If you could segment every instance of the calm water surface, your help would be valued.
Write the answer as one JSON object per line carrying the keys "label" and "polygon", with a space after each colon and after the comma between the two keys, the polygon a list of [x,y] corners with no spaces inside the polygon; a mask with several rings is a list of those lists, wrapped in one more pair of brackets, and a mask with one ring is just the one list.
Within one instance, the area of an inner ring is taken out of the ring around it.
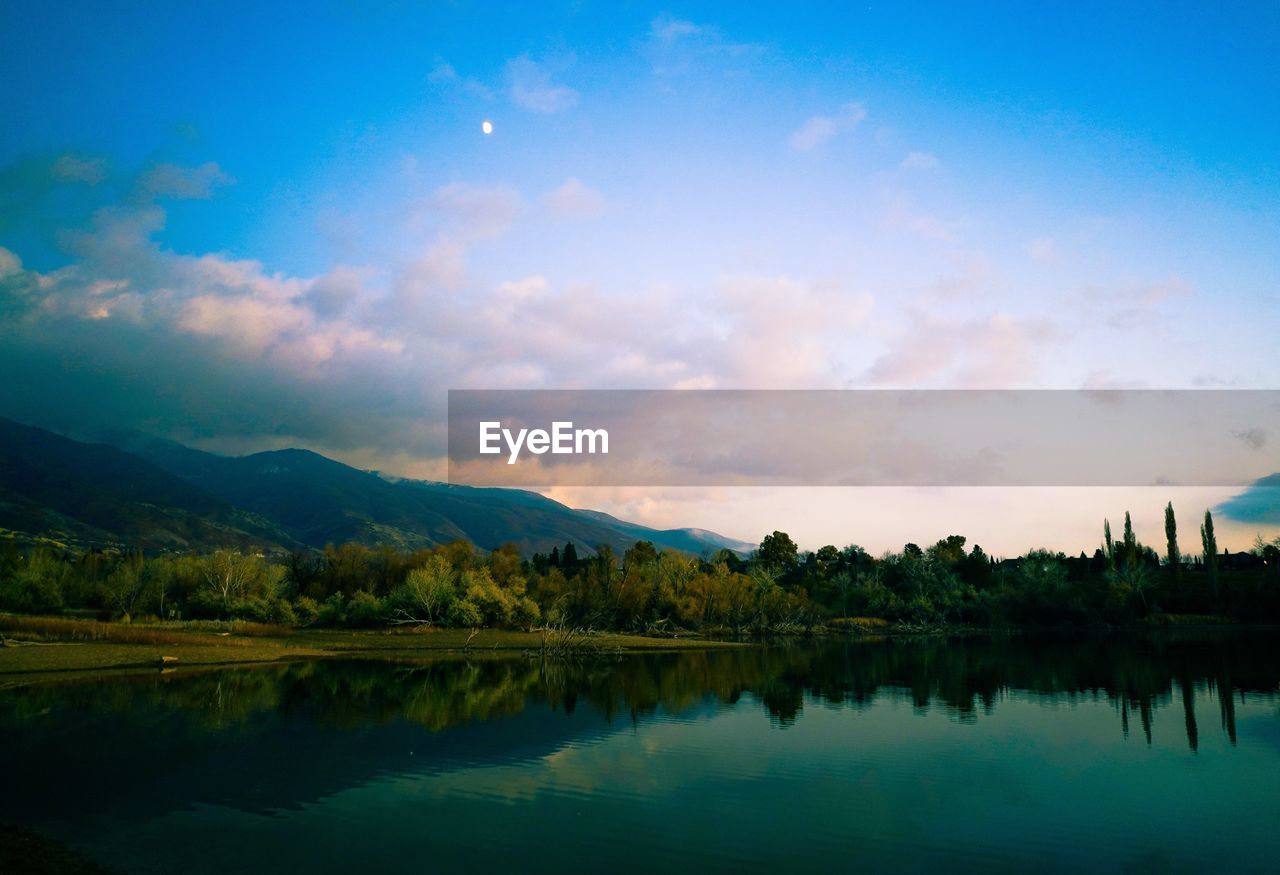
{"label": "calm water surface", "polygon": [[1139,637],[898,640],[643,656],[586,665],[495,659],[415,665],[327,661],[268,668],[135,676],[104,681],[30,685],[0,690],[0,818],[51,835],[124,872],[577,871],[723,870],[1280,871],[1280,637],[1276,633],[1184,634]]}

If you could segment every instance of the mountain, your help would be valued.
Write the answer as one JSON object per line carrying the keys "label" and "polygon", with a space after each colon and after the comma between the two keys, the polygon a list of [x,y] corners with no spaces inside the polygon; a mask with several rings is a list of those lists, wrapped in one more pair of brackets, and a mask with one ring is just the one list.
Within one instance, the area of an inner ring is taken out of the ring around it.
{"label": "mountain", "polygon": [[200,452],[165,441],[134,439],[128,448],[152,463],[230,502],[270,519],[298,540],[315,547],[346,541],[395,545],[401,549],[416,549],[463,538],[486,550],[511,542],[527,555],[572,541],[588,551],[603,543],[622,551],[638,540],[651,540],[658,546],[699,555],[730,545],[745,546],[719,536],[700,537],[691,530],[661,531],[621,521],[606,514],[576,510],[539,494],[522,490],[470,487],[387,477],[350,467],[310,451],[294,449],[264,452],[242,457],[226,457]]}
{"label": "mountain", "polygon": [[128,544],[150,549],[207,549],[218,546],[251,547],[279,551],[351,541],[411,550],[465,538],[485,550],[513,542],[525,555],[573,542],[584,552],[604,543],[621,552],[638,540],[698,555],[722,549],[749,550],[750,545],[697,529],[655,530],[592,511],[575,510],[536,493],[509,489],[479,488],[391,478],[359,470],[307,450],[290,449],[233,457],[216,455],[133,432],[107,433],[111,445],[82,443],[41,430],[0,420],[0,526],[37,536],[88,544]]}
{"label": "mountain", "polygon": [[281,550],[297,544],[267,521],[133,455],[108,445],[80,443],[47,431],[0,419],[0,529],[75,545],[132,546],[150,550],[196,550],[215,544],[244,548]]}
{"label": "mountain", "polygon": [[738,554],[745,555],[755,549],[755,545],[748,542],[730,538],[704,529],[692,528],[683,528],[664,530],[655,530],[619,519],[602,511],[580,510],[578,513],[598,519],[610,527],[633,536],[632,540],[649,540],[671,548],[698,555],[709,548],[713,551],[727,549]]}

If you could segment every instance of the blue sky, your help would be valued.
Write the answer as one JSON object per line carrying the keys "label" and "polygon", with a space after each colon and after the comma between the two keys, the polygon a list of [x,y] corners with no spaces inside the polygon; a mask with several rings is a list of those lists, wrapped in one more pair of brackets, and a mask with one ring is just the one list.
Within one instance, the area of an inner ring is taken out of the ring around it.
{"label": "blue sky", "polygon": [[[0,392],[0,414],[73,430],[128,424],[227,452],[302,444],[364,466],[441,477],[443,391],[450,387],[1274,387],[1280,275],[1280,8],[1272,4],[919,4],[808,4],[773,10],[754,4],[193,4],[47,3],[4,6],[0,104],[0,360],[25,374]],[[791,522],[806,544],[885,525],[861,493],[775,497],[577,491],[559,497],[657,523],[729,527],[742,538]],[[950,529],[990,494],[903,494],[898,517]],[[1071,547],[1101,512],[1096,493],[1071,501],[1054,546]],[[891,525],[866,545],[901,543]],[[1006,514],[1041,499],[1013,493]],[[1152,521],[1166,498],[1150,495]]]}

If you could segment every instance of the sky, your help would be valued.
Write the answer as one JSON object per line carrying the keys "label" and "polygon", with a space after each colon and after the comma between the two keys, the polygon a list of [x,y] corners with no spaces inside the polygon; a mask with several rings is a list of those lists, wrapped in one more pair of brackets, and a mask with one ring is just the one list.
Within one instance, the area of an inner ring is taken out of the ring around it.
{"label": "sky", "polygon": [[[126,426],[232,454],[301,445],[362,467],[408,476],[444,478],[445,392],[451,388],[1276,388],[1280,284],[1280,8],[1273,4],[790,4],[784,11],[755,4],[48,3],[0,6],[0,119],[0,414],[77,435]],[[1164,502],[1174,500],[1184,527],[1240,490],[561,488],[550,496],[657,526],[700,526],[752,541],[781,527],[805,547],[856,542],[874,551],[960,532],[998,553],[1038,546],[1093,550],[1103,518],[1133,510],[1139,536],[1159,544]],[[1279,522],[1276,502],[1233,502],[1219,539],[1238,550]]]}

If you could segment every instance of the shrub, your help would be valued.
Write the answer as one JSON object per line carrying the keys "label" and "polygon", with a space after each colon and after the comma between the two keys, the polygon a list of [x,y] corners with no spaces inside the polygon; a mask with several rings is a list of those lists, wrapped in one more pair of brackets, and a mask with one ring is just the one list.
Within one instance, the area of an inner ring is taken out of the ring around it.
{"label": "shrub", "polygon": [[454,602],[451,608],[449,618],[449,625],[456,627],[476,627],[482,625],[482,615],[478,607],[466,598]]}
{"label": "shrub", "polygon": [[360,590],[355,593],[347,607],[346,616],[346,625],[361,627],[368,627],[382,625],[385,621],[385,611],[382,601],[368,591]]}
{"label": "shrub", "polygon": [[319,625],[330,626],[343,625],[346,620],[346,607],[341,593],[334,593],[319,607],[315,622]]}
{"label": "shrub", "polygon": [[827,625],[831,628],[844,631],[863,632],[883,631],[891,625],[888,620],[878,617],[866,617],[856,616],[835,618],[828,621]]}
{"label": "shrub", "polygon": [[410,569],[405,584],[394,591],[388,599],[388,613],[404,621],[439,622],[448,618],[452,607],[457,598],[453,571],[444,557],[437,554],[429,560],[426,566]]}
{"label": "shrub", "polygon": [[502,589],[492,578],[486,568],[477,570],[468,570],[463,573],[462,578],[465,594],[465,600],[474,605],[480,616],[480,623],[471,625],[507,625],[511,623],[516,600],[512,594]]}
{"label": "shrub", "polygon": [[516,600],[512,616],[512,622],[520,627],[531,628],[537,625],[541,618],[541,611],[538,605],[526,595]]}
{"label": "shrub", "polygon": [[291,627],[297,625],[297,618],[293,606],[285,599],[277,597],[269,602],[268,623],[287,626]]}
{"label": "shrub", "polygon": [[56,580],[44,578],[35,578],[25,575],[0,581],[0,608],[27,613],[61,613],[63,604],[61,588]]}
{"label": "shrub", "polygon": [[269,622],[270,612],[270,604],[263,598],[245,598],[232,601],[227,612],[232,619],[242,619],[260,623]]}
{"label": "shrub", "polygon": [[218,619],[223,617],[225,612],[223,601],[219,595],[211,590],[200,590],[193,594],[187,603],[187,616],[196,619]]}
{"label": "shrub", "polygon": [[293,609],[296,617],[295,622],[299,625],[310,625],[316,623],[319,611],[319,607],[315,600],[306,596],[302,596],[297,601]]}

